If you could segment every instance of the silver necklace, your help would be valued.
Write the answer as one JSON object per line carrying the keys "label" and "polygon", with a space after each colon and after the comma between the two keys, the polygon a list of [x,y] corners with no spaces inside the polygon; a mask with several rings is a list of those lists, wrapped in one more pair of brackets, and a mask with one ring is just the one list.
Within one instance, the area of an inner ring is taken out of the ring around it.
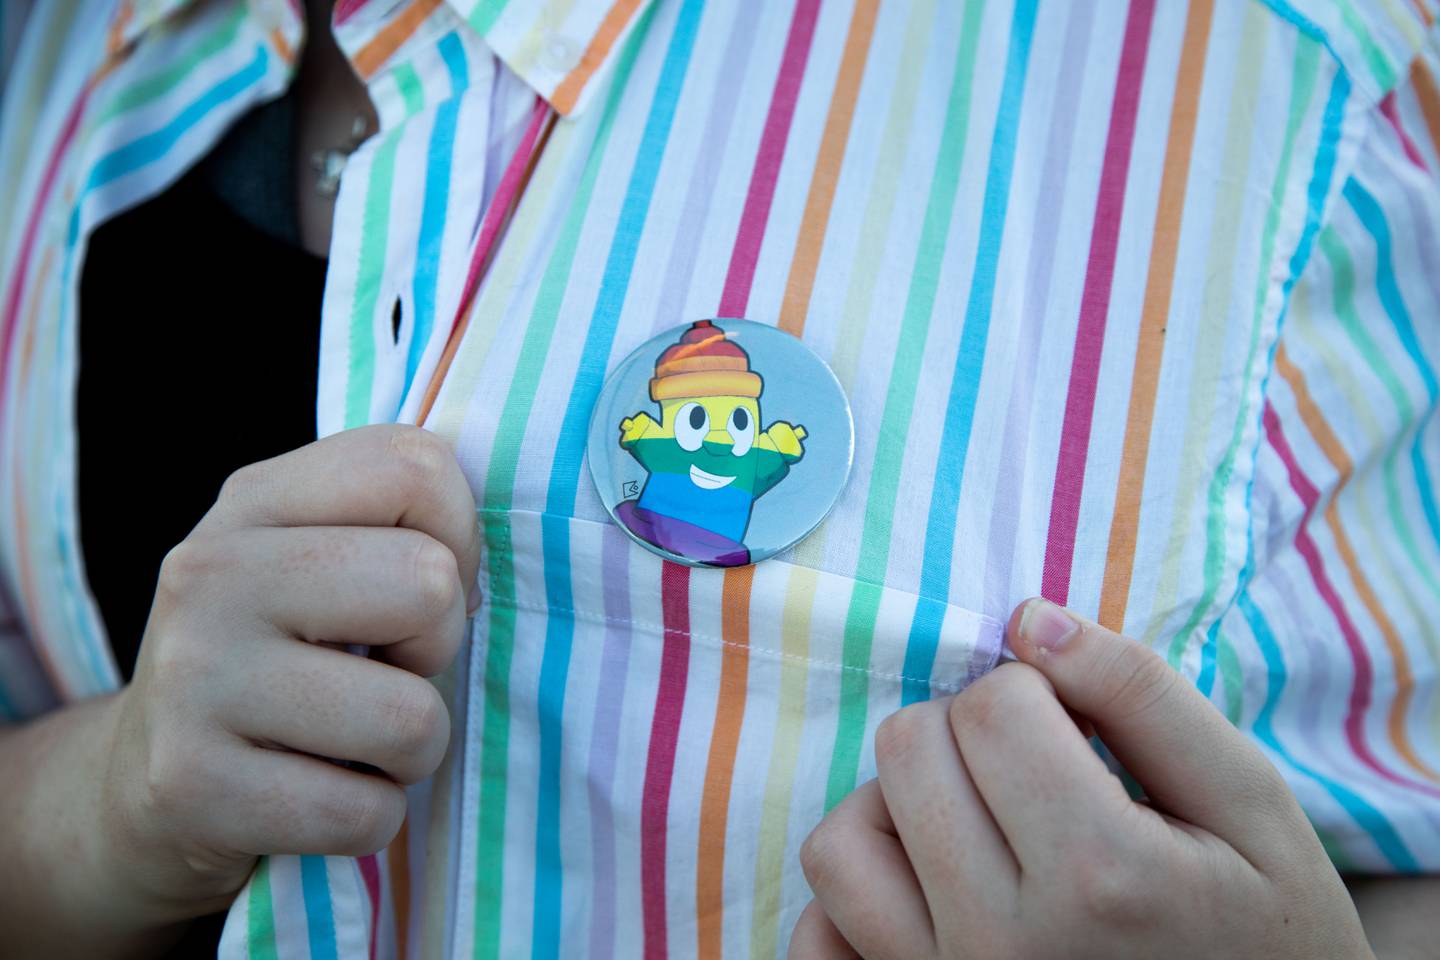
{"label": "silver necklace", "polygon": [[349,158],[370,135],[370,122],[365,114],[355,114],[349,137],[338,145],[311,153],[311,166],[316,178],[315,187],[318,194],[328,200],[333,200],[338,193],[341,176]]}

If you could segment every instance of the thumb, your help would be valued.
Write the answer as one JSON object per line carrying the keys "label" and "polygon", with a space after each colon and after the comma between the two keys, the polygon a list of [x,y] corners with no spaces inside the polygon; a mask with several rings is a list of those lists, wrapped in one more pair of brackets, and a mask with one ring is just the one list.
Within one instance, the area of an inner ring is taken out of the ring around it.
{"label": "thumb", "polygon": [[1100,738],[1143,788],[1153,804],[1171,815],[1216,834],[1242,852],[1265,845],[1275,822],[1264,814],[1299,815],[1293,798],[1280,775],[1258,749],[1226,720],[1202,694],[1149,648],[1038,598],[1023,603],[1012,615],[1006,634],[1017,658],[1044,673],[1067,708],[1091,721]]}

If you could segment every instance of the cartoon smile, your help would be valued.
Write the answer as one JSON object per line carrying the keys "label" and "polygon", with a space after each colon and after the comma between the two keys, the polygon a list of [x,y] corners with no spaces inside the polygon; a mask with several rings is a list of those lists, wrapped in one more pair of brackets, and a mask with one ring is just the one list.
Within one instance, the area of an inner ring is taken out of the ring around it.
{"label": "cartoon smile", "polygon": [[710,473],[692,464],[689,470],[689,474],[693,483],[703,489],[718,489],[731,483],[736,478],[732,476],[721,476]]}

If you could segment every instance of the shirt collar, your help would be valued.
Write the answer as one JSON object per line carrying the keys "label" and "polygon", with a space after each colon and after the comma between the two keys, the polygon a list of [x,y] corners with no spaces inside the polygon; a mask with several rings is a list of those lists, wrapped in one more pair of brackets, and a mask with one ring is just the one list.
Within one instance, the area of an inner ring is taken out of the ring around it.
{"label": "shirt collar", "polygon": [[[166,20],[179,16],[207,0],[119,0],[107,33],[107,52],[111,58],[122,58],[141,37]],[[252,20],[286,61],[294,61],[304,37],[305,14],[302,0],[231,0],[245,5]]]}
{"label": "shirt collar", "polygon": [[[651,0],[380,0],[338,0],[332,17],[338,39],[362,77],[369,80],[405,56],[413,43],[434,40],[436,22],[447,31],[458,25],[476,32],[503,62],[561,115],[576,115],[584,109],[599,83],[611,68],[626,38]],[[112,55],[129,47],[152,26],[203,0],[121,0],[111,25],[109,43]],[[268,34],[281,39],[300,36],[305,18],[302,0],[232,0],[246,3]]]}
{"label": "shirt collar", "polygon": [[193,4],[196,0],[120,0],[110,23],[107,39],[108,52],[113,56],[127,49],[153,26]]}
{"label": "shirt collar", "polygon": [[641,18],[644,9],[652,0],[444,0],[465,23],[482,35],[492,50],[561,115],[573,115],[581,110],[612,66],[627,36]]}
{"label": "shirt collar", "polygon": [[[362,77],[368,81],[411,53],[415,43],[432,42],[436,36],[455,28],[472,30],[517,75],[560,114],[572,116],[582,111],[618,55],[624,41],[652,0],[403,0],[397,3],[384,0],[339,0],[332,15],[337,39]],[[285,0],[250,0],[254,3],[277,3]]]}

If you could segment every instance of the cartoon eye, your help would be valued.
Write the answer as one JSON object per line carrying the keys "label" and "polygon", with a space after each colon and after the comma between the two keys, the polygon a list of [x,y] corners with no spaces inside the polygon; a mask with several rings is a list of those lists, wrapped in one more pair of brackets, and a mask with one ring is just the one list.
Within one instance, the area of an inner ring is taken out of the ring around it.
{"label": "cartoon eye", "polygon": [[744,407],[736,407],[731,413],[728,424],[728,430],[733,440],[732,454],[737,457],[743,456],[750,450],[753,443],[755,430],[753,419]]}
{"label": "cartoon eye", "polygon": [[692,452],[699,449],[709,429],[709,419],[705,408],[697,403],[691,402],[683,405],[675,414],[674,429],[675,437],[682,449]]}

